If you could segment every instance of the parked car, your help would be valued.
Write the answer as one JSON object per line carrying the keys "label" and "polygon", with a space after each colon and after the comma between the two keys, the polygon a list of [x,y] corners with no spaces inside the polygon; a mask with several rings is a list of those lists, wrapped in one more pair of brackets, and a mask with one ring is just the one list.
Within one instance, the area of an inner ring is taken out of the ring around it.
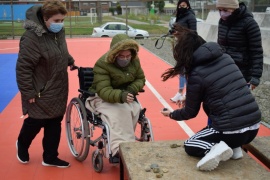
{"label": "parked car", "polygon": [[143,38],[147,38],[149,37],[149,33],[147,31],[139,29],[132,28],[132,27],[128,25],[126,27],[126,24],[121,22],[109,22],[104,24],[99,27],[95,27],[93,30],[92,37],[112,37],[118,34],[125,34],[127,33],[129,37],[135,38],[138,39]]}
{"label": "parked car", "polygon": [[266,9],[266,13],[270,13],[270,7],[267,7]]}
{"label": "parked car", "polygon": [[[176,17],[171,17],[169,23],[169,29],[171,29],[173,24],[174,22],[175,24]],[[196,18],[197,22],[198,23],[203,22],[205,21],[199,18]]]}

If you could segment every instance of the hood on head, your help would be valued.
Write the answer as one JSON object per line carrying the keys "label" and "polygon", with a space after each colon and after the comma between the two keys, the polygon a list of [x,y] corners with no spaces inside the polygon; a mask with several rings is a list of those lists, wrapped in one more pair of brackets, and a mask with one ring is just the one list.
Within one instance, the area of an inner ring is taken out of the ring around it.
{"label": "hood on head", "polygon": [[30,7],[26,12],[26,20],[24,24],[24,28],[27,29],[34,30],[37,35],[40,36],[44,33],[46,32],[45,27],[45,26],[42,15],[41,10],[42,5],[37,5]]}
{"label": "hood on head", "polygon": [[110,45],[110,49],[107,54],[105,59],[106,59],[105,61],[110,63],[114,63],[115,61],[116,56],[118,55],[120,51],[125,50],[131,50],[132,54],[132,56],[131,60],[135,60],[133,59],[137,58],[137,54],[139,50],[139,46],[137,42],[135,40],[131,39],[125,34],[117,34],[119,35],[115,35],[112,40]]}

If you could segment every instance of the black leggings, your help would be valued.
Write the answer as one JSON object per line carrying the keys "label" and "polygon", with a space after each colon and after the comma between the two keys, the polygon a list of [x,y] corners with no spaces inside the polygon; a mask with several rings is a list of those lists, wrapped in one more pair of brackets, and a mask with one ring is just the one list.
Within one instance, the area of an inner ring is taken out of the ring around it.
{"label": "black leggings", "polygon": [[52,161],[58,156],[58,148],[60,140],[61,130],[61,122],[63,118],[63,116],[51,119],[36,119],[29,117],[25,119],[23,124],[18,138],[18,142],[22,148],[27,149],[30,147],[32,141],[40,131],[42,127],[43,129],[44,127],[44,134],[42,142],[43,148],[44,149],[43,156],[43,160],[47,162]]}
{"label": "black leggings", "polygon": [[208,126],[207,127],[201,130],[187,140],[186,140],[184,144],[186,153],[192,156],[201,157],[205,156],[215,144],[221,142],[219,141],[224,141],[227,145],[233,149],[234,148],[241,147],[242,145],[250,143],[256,136],[258,132],[259,129],[253,130],[249,130],[243,133],[231,134],[224,134],[221,132],[214,130],[212,127]]}

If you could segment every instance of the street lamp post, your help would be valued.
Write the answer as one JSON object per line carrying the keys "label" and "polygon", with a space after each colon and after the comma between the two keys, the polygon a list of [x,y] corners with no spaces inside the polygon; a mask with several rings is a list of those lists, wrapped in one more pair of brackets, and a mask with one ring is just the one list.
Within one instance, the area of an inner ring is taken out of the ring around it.
{"label": "street lamp post", "polygon": [[127,11],[128,13],[127,8],[127,0],[126,1],[126,33],[128,36],[128,14]]}
{"label": "street lamp post", "polygon": [[12,36],[14,40],[14,22],[13,9],[13,0],[11,0],[11,13],[12,27]]}
{"label": "street lamp post", "polygon": [[72,38],[72,29],[71,16],[71,0],[69,0],[69,9],[70,17],[69,15],[70,27],[70,38]]}

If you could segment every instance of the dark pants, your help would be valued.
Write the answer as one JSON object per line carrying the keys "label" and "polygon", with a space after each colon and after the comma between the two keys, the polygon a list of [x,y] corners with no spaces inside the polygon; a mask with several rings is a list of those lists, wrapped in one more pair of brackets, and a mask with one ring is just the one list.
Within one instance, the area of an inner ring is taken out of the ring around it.
{"label": "dark pants", "polygon": [[185,141],[185,149],[186,153],[192,156],[201,157],[205,156],[215,144],[221,142],[219,141],[224,141],[229,147],[233,149],[234,148],[241,147],[242,145],[250,143],[256,136],[258,132],[259,129],[253,130],[249,130],[243,133],[231,134],[224,134],[221,132],[214,130],[212,127],[208,126],[207,127],[198,132],[189,139]]}
{"label": "dark pants", "polygon": [[42,127],[43,129],[44,127],[44,134],[42,142],[44,151],[43,154],[43,159],[45,162],[49,162],[54,160],[58,155],[58,149],[60,140],[61,130],[61,122],[63,118],[63,116],[51,119],[36,119],[29,117],[25,119],[23,124],[19,135],[18,140],[19,147],[23,148],[27,151],[30,146],[32,141],[40,131]]}

